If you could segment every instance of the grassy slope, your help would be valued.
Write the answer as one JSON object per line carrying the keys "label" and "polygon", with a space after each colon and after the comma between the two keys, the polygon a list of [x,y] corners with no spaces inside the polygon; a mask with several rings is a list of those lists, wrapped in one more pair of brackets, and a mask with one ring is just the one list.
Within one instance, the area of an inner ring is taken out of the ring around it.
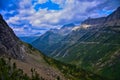
{"label": "grassy slope", "polygon": [[107,78],[103,77],[102,77],[91,72],[85,70],[79,67],[73,66],[75,65],[66,64],[50,58],[42,54],[40,53],[42,52],[40,52],[32,47],[33,46],[24,43],[24,44],[27,48],[26,50],[27,52],[25,58],[25,60],[23,61],[18,60],[14,59],[13,58],[13,62],[16,62],[17,63],[17,67],[21,68],[26,73],[30,76],[31,72],[31,70],[30,72],[31,68],[35,68],[38,73],[41,76],[45,79],[50,80],[50,79],[53,80],[57,79],[58,77],[59,76],[61,80],[68,80],[66,79],[71,80],[108,80]]}
{"label": "grassy slope", "polygon": [[90,32],[85,35],[81,38],[79,40],[77,43],[65,49],[63,47],[64,51],[62,52],[67,51],[68,55],[66,57],[62,57],[62,55],[61,55],[55,59],[59,58],[59,60],[64,61],[64,62],[74,64],[83,68],[90,71],[93,71],[100,74],[100,75],[108,77],[111,79],[115,80],[119,80],[120,78],[119,76],[120,72],[119,68],[120,68],[119,64],[120,64],[119,56],[120,52],[119,53],[120,45],[120,34],[119,30],[116,30],[114,31],[113,27],[107,27],[101,31],[97,32],[93,35],[89,37],[87,37],[91,34]]}
{"label": "grassy slope", "polygon": [[[102,80],[100,79],[104,80],[108,80],[107,79],[100,76],[92,73],[92,72],[85,71],[84,69],[78,68],[75,66],[68,64],[63,63],[48,57],[40,53],[40,55],[42,58],[42,60],[45,60],[45,62],[49,63],[46,65],[51,66],[55,69],[59,71],[55,71],[58,72],[60,71],[62,74],[59,75],[62,75],[63,74],[67,79],[72,80]],[[39,52],[31,46],[29,44],[30,49],[34,51],[36,51]],[[38,59],[40,59],[39,57],[35,57],[35,59],[37,59],[38,61],[42,61]]]}

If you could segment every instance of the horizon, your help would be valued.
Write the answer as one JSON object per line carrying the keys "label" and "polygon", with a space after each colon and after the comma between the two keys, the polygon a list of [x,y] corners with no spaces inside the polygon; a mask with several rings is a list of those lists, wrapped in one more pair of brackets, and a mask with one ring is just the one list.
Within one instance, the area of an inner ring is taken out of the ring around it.
{"label": "horizon", "polygon": [[61,27],[66,24],[73,23],[77,25],[80,25],[80,23],[89,17],[93,18],[104,17],[110,14],[120,6],[120,4],[119,0],[105,0],[101,1],[93,0],[29,0],[20,0],[22,1],[14,0],[9,1],[5,0],[1,0],[0,3],[0,12],[3,16],[4,18],[10,26],[13,29],[17,36],[34,36],[37,34],[41,35],[47,31],[52,28],[57,28],[57,29]]}

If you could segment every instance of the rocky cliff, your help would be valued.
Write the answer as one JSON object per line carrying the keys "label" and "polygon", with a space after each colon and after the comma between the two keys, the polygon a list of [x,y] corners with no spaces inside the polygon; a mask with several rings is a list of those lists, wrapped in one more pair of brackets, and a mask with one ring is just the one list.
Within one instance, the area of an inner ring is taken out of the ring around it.
{"label": "rocky cliff", "polygon": [[105,17],[100,17],[102,18],[89,18],[82,22],[82,24],[93,25],[99,25],[104,23],[105,21]]}
{"label": "rocky cliff", "polygon": [[119,26],[120,24],[120,7],[118,7],[117,10],[116,10],[111,14],[106,17],[105,25],[114,26]]}
{"label": "rocky cliff", "polygon": [[24,58],[24,50],[25,52],[24,47],[16,36],[13,31],[10,27],[9,28],[6,22],[5,22],[1,14],[0,16],[0,54],[1,56],[4,52],[5,54],[3,55],[8,55],[15,58],[22,59]]}
{"label": "rocky cliff", "polygon": [[116,26],[120,25],[120,7],[118,7],[114,12],[106,17],[94,18],[89,18],[82,22],[82,26],[84,24],[95,26],[102,26],[100,25],[105,26]]}

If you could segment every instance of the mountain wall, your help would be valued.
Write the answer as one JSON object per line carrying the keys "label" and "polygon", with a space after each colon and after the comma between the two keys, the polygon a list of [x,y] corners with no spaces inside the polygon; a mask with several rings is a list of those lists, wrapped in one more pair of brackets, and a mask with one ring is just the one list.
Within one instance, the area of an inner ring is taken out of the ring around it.
{"label": "mountain wall", "polygon": [[1,54],[0,52],[1,55],[4,53],[7,55],[11,56],[15,58],[23,59],[24,57],[25,52],[24,47],[25,46],[21,44],[21,42],[16,36],[13,31],[7,24],[4,20],[1,14],[0,16],[0,50]]}

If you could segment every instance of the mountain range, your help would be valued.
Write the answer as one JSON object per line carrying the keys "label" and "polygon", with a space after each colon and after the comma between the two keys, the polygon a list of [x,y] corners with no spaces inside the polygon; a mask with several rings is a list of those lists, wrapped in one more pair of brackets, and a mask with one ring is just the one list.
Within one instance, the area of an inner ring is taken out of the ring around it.
{"label": "mountain range", "polygon": [[[35,80],[109,80],[108,78],[104,77],[101,76],[92,72],[84,70],[84,69],[77,67],[74,65],[64,63],[56,60],[49,57],[48,57],[41,52],[31,46],[31,45],[21,41],[14,33],[13,31],[5,21],[2,16],[1,14],[0,17],[0,80]],[[12,60],[12,64],[11,62]]]}
{"label": "mountain range", "polygon": [[34,41],[40,37],[38,36],[22,36],[18,38],[20,38],[20,40],[22,40],[24,42],[29,43],[29,44],[33,42]]}
{"label": "mountain range", "polygon": [[51,53],[52,50],[53,52],[53,46],[51,49],[51,46],[59,42],[60,41],[67,35],[71,32],[72,32],[72,28],[76,26],[72,23],[69,24],[67,24],[63,26],[59,29],[52,29],[48,30],[45,34],[41,35],[38,39],[34,40],[31,44],[36,48],[39,50],[40,50],[44,53],[46,54]]}
{"label": "mountain range", "polygon": [[[46,54],[46,55],[51,57],[62,62],[68,63],[82,68],[88,71],[90,71],[100,75],[108,78],[112,80],[119,80],[120,78],[119,73],[120,75],[120,69],[119,71],[120,65],[120,58],[119,60],[120,54],[120,7],[118,7],[114,12],[109,15],[105,17],[95,18],[89,18],[82,22],[80,26],[78,26],[70,27],[67,34],[63,36],[61,32],[59,35],[59,31],[62,29],[64,30],[64,28],[62,28],[61,29],[56,32],[54,31],[49,31],[44,34],[41,36],[36,40],[32,42],[32,45],[36,48],[40,50]],[[63,30],[62,32],[64,32]]]}

